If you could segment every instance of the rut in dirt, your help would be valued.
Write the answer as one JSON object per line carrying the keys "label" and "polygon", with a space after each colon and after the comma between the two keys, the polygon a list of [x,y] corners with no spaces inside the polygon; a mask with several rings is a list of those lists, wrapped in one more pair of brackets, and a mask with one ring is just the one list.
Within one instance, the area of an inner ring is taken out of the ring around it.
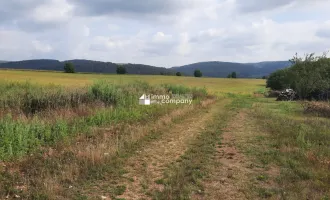
{"label": "rut in dirt", "polygon": [[126,165],[125,169],[128,173],[124,175],[126,179],[125,178],[121,184],[126,186],[126,190],[123,195],[117,197],[119,198],[128,199],[150,199],[149,194],[156,190],[161,190],[161,186],[155,183],[158,180],[162,178],[164,171],[168,165],[175,161],[186,152],[189,147],[190,142],[198,136],[205,128],[208,121],[211,120],[216,111],[213,104],[206,109],[203,109],[193,116],[189,116],[178,124],[172,126],[167,133],[164,133],[160,139],[149,144],[142,149],[134,156],[129,159]]}
{"label": "rut in dirt", "polygon": [[[257,182],[255,178],[258,174],[265,173],[271,173],[271,171],[266,172],[262,169],[254,167],[255,163],[254,158],[247,156],[245,151],[251,143],[256,135],[260,134],[255,128],[250,118],[246,111],[241,111],[237,114],[236,114],[222,131],[221,144],[216,148],[215,161],[213,164],[209,178],[203,181],[203,186],[205,189],[204,195],[196,195],[191,199],[206,200],[220,200],[218,199],[230,200],[263,199],[252,189],[261,184]],[[275,183],[274,182],[262,183],[264,187],[271,187],[275,186]],[[275,196],[269,199],[278,199]],[[275,168],[275,177],[277,173]]]}

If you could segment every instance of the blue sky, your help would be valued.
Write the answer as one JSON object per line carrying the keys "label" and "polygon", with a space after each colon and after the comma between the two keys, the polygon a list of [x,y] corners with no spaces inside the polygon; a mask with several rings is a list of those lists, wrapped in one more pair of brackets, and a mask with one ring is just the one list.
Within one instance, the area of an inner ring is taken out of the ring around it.
{"label": "blue sky", "polygon": [[63,60],[72,59],[88,59],[124,63],[141,63],[164,67],[169,67],[203,61],[218,61],[251,62],[275,60],[289,60],[296,52],[302,55],[306,53],[321,53],[330,49],[330,15],[327,10],[330,6],[330,0],[183,0],[137,0],[133,1],[121,0],[27,0],[0,0],[0,60],[16,60],[46,58]]}

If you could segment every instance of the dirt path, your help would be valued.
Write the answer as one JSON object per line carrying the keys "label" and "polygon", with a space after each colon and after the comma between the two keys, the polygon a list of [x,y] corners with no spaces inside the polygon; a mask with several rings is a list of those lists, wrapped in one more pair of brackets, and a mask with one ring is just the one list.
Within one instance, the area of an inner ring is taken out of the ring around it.
{"label": "dirt path", "polygon": [[129,172],[124,176],[128,179],[121,184],[126,186],[126,192],[117,198],[132,199],[150,199],[147,193],[161,187],[154,182],[161,178],[162,178],[164,170],[168,165],[178,159],[188,149],[190,141],[196,137],[205,127],[207,121],[211,119],[216,110],[213,105],[208,110],[204,110],[195,115],[183,120],[182,122],[171,127],[168,132],[163,135],[160,139],[150,144],[144,148],[135,156],[129,159],[126,169]]}
{"label": "dirt path", "polygon": [[258,186],[270,187],[275,183],[269,182],[259,182],[256,178],[258,175],[266,173],[275,175],[279,172],[273,169],[267,169],[267,173],[263,168],[254,167],[255,164],[253,159],[245,155],[243,151],[250,147],[252,141],[258,134],[251,123],[248,114],[241,110],[228,124],[226,128],[223,131],[221,143],[217,148],[214,166],[212,166],[210,177],[203,182],[205,190],[204,195],[195,195],[193,199],[217,200],[221,199],[226,200],[257,199],[262,199],[253,188],[258,188]]}

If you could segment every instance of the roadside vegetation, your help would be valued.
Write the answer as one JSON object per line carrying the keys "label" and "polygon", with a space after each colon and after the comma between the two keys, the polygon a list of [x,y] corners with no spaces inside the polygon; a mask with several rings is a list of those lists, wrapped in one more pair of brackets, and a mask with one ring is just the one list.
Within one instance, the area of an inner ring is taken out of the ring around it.
{"label": "roadside vegetation", "polygon": [[30,153],[39,146],[54,144],[59,140],[69,138],[74,135],[88,133],[90,128],[96,126],[102,126],[114,124],[120,121],[132,122],[153,117],[152,112],[158,111],[165,108],[155,106],[151,109],[142,106],[138,106],[138,99],[142,93],[161,94],[166,94],[170,92],[174,94],[183,92],[188,93],[192,93],[195,99],[204,97],[206,93],[206,89],[191,89],[180,86],[171,85],[157,86],[153,87],[146,83],[140,82],[123,85],[116,85],[106,82],[98,82],[86,88],[80,88],[70,89],[52,85],[48,86],[40,86],[28,83],[20,83],[2,82],[0,89],[1,93],[0,100],[0,114],[1,112],[0,127],[1,132],[0,139],[0,160],[23,156]]}
{"label": "roadside vegetation", "polygon": [[269,134],[263,140],[267,141],[268,147],[259,150],[257,155],[265,166],[273,164],[280,166],[280,174],[276,179],[280,187],[275,191],[280,194],[281,198],[286,199],[330,199],[330,123],[329,119],[305,113],[302,105],[292,102],[285,102],[277,103],[267,100],[257,100],[255,108],[253,110],[252,115],[257,121],[256,125]]}
{"label": "roadside vegetation", "polygon": [[291,59],[292,66],[287,68],[276,71],[271,74],[270,75],[267,80],[267,87],[268,87],[274,90],[280,90],[290,88],[296,91],[299,99],[314,100],[330,100],[330,59],[325,54],[322,56],[316,56],[313,54],[308,54],[303,58],[301,58],[296,55],[293,59]]}
{"label": "roadside vegetation", "polygon": [[[104,157],[112,157],[121,150],[127,151],[146,134],[155,131],[148,124],[153,123],[174,111],[184,109],[184,105],[158,105],[144,106],[138,105],[138,100],[141,94],[192,94],[194,104],[198,104],[202,100],[208,98],[206,89],[190,88],[168,84],[152,86],[144,82],[136,82],[119,85],[104,81],[99,81],[89,86],[78,88],[66,88],[55,85],[47,85],[41,86],[30,83],[2,82],[0,89],[0,163],[0,194],[1,198],[22,197],[26,199],[44,199],[53,198],[59,194],[50,193],[50,188],[42,184],[67,171],[67,167],[75,171],[71,180],[86,180],[87,177],[81,179],[80,176],[89,174],[94,170],[104,175],[103,168],[103,162],[96,165],[95,160]],[[92,141],[96,141],[95,151],[90,151],[84,156],[84,148],[92,148]],[[140,126],[150,127],[149,131],[145,132]],[[135,129],[139,132],[133,135],[130,131]],[[101,134],[108,137],[101,139],[97,134]],[[59,187],[65,187],[60,182],[65,180],[60,178]],[[100,147],[101,143],[105,148],[102,153]],[[100,175],[89,175],[96,178]],[[167,121],[159,123],[166,125]],[[40,170],[46,173],[39,174]]]}

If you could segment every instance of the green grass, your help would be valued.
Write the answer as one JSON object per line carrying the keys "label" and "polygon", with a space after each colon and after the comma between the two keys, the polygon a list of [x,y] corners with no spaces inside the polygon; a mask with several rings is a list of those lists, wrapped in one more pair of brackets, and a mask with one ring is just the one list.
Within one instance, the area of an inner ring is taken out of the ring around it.
{"label": "green grass", "polygon": [[[121,125],[126,128],[126,131],[122,131],[117,134],[119,141],[119,148],[117,153],[105,158],[100,162],[93,163],[92,160],[80,157],[76,154],[66,148],[71,145],[62,147],[64,153],[59,155],[47,157],[43,157],[43,154],[36,154],[20,163],[20,166],[23,168],[24,176],[22,176],[18,173],[13,173],[6,171],[0,171],[0,196],[4,196],[8,194],[18,194],[25,199],[34,199],[42,196],[47,199],[51,199],[55,196],[62,196],[66,199],[84,199],[90,196],[89,189],[96,187],[108,192],[113,199],[118,195],[122,194],[126,189],[126,185],[117,185],[117,180],[121,178],[127,172],[124,170],[125,162],[141,148],[151,142],[158,139],[165,133],[171,129],[171,123],[160,129],[149,128],[142,138],[136,141],[128,141],[124,139],[131,134],[130,127],[126,124]],[[58,176],[61,176],[60,182],[56,182],[59,186],[65,190],[55,194],[46,189],[45,181],[55,177],[59,180]],[[172,123],[179,123],[189,114],[198,114],[200,109],[193,109],[182,115],[171,118]],[[164,115],[165,110],[171,111],[170,108],[159,107],[158,113],[153,112],[156,116],[147,121],[149,125],[152,125],[156,119]],[[20,191],[15,189],[16,184],[24,182],[30,186],[29,190],[25,191]],[[68,169],[74,170],[74,178],[62,175],[62,171],[68,171]],[[71,185],[74,187],[70,190],[66,189]],[[142,125],[140,121],[136,121],[137,124]],[[173,106],[172,110],[178,108]],[[114,140],[117,136],[112,136]],[[97,137],[97,135],[93,135],[92,137]],[[90,141],[92,144],[95,140]],[[88,193],[80,193],[83,191]]]}
{"label": "green grass", "polygon": [[[0,161],[23,156],[31,153],[42,146],[55,144],[59,141],[68,140],[78,134],[87,134],[91,132],[89,129],[95,126],[109,126],[118,123],[132,123],[137,121],[141,122],[151,120],[158,117],[161,113],[165,113],[170,109],[175,109],[176,105],[161,105],[142,106],[138,105],[138,100],[141,94],[145,93],[164,94],[168,92],[172,92],[173,88],[178,88],[178,86],[167,85],[168,88],[160,86],[152,86],[143,82],[128,83],[123,85],[118,85],[103,81],[92,84],[86,88],[82,88],[78,94],[75,90],[71,91],[59,86],[39,86],[28,83],[3,83],[0,89],[7,92],[0,95],[0,100],[1,104],[0,107],[6,115],[0,119]],[[77,116],[72,119],[57,117],[53,120],[44,119],[38,112],[43,111],[53,112],[60,108],[69,109],[74,107],[78,107],[82,102],[91,105],[98,102],[102,102],[106,108],[96,110],[93,114],[86,116]],[[27,116],[23,118],[13,118],[11,111],[15,107]],[[182,87],[186,93],[199,94],[201,90]]]}

